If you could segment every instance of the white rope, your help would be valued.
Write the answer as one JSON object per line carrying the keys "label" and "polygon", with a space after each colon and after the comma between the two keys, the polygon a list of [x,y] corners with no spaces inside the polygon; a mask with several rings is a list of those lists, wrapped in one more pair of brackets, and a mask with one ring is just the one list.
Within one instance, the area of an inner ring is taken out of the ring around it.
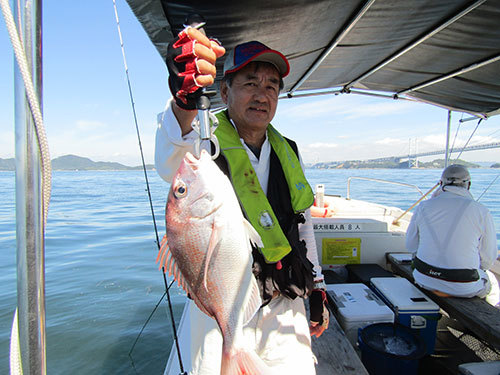
{"label": "white rope", "polygon": [[19,339],[18,326],[18,311],[16,308],[15,312],[11,330],[10,351],[10,375],[22,375],[23,373],[21,359]]}
{"label": "white rope", "polygon": [[51,193],[51,164],[48,144],[43,123],[43,119],[37,95],[34,86],[25,51],[15,24],[10,5],[8,0],[0,0],[0,4],[9,35],[13,48],[18,66],[22,76],[31,112],[33,117],[35,129],[39,147],[40,153],[42,172],[42,195],[43,217],[43,228],[45,228],[47,219],[49,202]]}

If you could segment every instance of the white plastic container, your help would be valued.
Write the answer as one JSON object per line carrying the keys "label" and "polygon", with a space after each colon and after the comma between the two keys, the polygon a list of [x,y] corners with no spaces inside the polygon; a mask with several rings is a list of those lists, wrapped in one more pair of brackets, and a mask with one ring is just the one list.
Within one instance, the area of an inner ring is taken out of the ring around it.
{"label": "white plastic container", "polygon": [[327,285],[327,291],[334,302],[334,308],[337,319],[351,344],[356,348],[357,344],[358,330],[368,325],[376,323],[394,322],[394,313],[372,290],[362,283],[347,283],[345,284],[333,284]]}
{"label": "white plastic container", "polygon": [[315,197],[316,201],[315,205],[321,208],[325,207],[324,206],[324,195],[325,189],[324,184],[317,184],[315,188],[316,192]]}

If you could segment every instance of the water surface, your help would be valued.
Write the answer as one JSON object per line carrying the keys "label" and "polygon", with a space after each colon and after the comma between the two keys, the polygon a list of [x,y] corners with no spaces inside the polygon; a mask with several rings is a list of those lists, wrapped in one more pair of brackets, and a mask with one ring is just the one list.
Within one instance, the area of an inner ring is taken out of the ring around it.
{"label": "water surface", "polygon": [[[130,357],[129,352],[146,320],[164,293],[164,280],[155,263],[157,247],[151,212],[142,171],[84,172],[69,172],[55,171],[53,175],[53,188],[46,234],[46,303],[47,325],[47,369],[49,374],[162,374],[173,338],[166,302],[162,302],[143,332]],[[0,172],[0,373],[5,374],[9,371],[9,341],[13,314],[16,306],[15,181],[14,172]],[[386,170],[307,170],[306,174],[313,188],[318,183],[325,184],[327,194],[346,195],[346,181],[349,176],[360,176],[391,180],[416,185],[425,193],[439,178],[440,170]],[[416,190],[354,179],[351,183],[351,198],[368,199],[378,203],[407,208],[421,196]],[[160,239],[164,232],[164,206],[169,186],[153,172],[148,172]],[[498,170],[472,169],[471,191],[477,198],[498,174]],[[500,186],[496,182],[480,200],[493,214],[498,233],[500,227]],[[175,319],[180,319],[185,298],[183,292],[175,286],[171,290]]]}

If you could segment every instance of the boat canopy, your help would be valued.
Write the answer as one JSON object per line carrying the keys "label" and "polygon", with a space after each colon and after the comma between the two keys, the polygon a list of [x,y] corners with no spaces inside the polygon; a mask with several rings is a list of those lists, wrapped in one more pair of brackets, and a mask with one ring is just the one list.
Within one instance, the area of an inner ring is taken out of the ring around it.
{"label": "boat canopy", "polygon": [[[284,97],[295,97],[317,94],[357,92],[426,102],[452,110],[469,113],[484,118],[500,113],[500,0],[321,0],[175,0],[126,0],[160,54],[164,59],[167,45],[182,28],[187,15],[193,13],[201,14],[207,21],[205,28],[207,35],[217,38],[228,50],[241,42],[257,40],[283,53],[290,60],[291,72],[285,79]],[[223,61],[218,61],[218,74],[215,81],[220,81]],[[221,106],[220,98],[216,97],[213,103]]]}

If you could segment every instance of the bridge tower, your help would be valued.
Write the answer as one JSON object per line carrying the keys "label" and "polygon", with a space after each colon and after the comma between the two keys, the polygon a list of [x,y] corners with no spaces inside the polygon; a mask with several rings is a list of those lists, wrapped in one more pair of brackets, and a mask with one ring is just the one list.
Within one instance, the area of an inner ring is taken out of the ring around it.
{"label": "bridge tower", "polygon": [[408,168],[418,168],[418,157],[417,142],[417,138],[414,139],[414,151],[412,154],[412,140],[410,137],[409,142],[408,162]]}

